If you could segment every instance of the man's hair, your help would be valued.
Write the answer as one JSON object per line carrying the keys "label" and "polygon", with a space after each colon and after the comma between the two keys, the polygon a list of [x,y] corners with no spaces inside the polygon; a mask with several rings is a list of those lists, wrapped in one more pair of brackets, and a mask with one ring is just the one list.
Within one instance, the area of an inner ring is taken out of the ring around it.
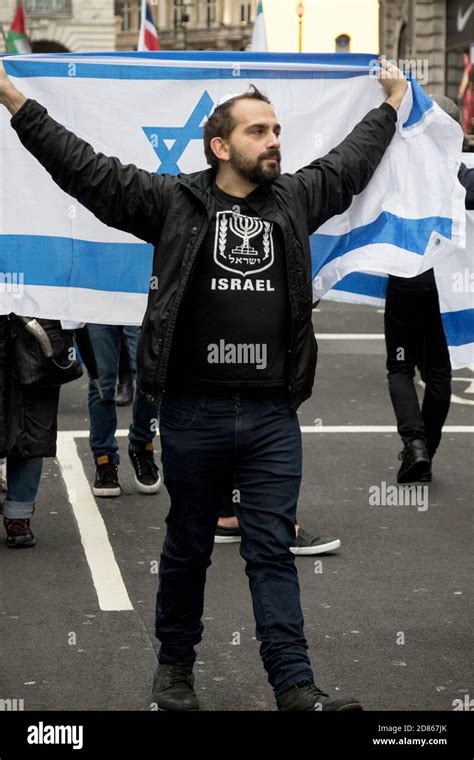
{"label": "man's hair", "polygon": [[213,152],[210,145],[212,138],[219,137],[225,140],[229,138],[237,123],[232,114],[232,108],[235,103],[241,100],[248,99],[261,101],[271,105],[269,98],[257,89],[254,85],[250,85],[250,90],[227,100],[217,107],[208,119],[204,127],[203,139],[205,156],[208,164],[215,170],[217,170],[219,161]]}
{"label": "man's hair", "polygon": [[430,94],[427,96],[432,99],[443,111],[453,118],[456,122],[461,123],[461,113],[459,108],[457,104],[450,98],[444,95]]}

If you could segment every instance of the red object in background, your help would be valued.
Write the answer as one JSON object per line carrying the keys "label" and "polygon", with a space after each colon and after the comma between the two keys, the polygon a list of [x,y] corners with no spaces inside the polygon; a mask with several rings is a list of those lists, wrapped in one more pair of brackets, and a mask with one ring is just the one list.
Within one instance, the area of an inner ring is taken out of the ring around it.
{"label": "red object in background", "polygon": [[474,133],[473,125],[474,115],[474,64],[471,60],[469,52],[464,53],[465,69],[461,85],[460,94],[463,97],[462,106],[463,128],[466,135],[470,135]]}
{"label": "red object in background", "polygon": [[24,7],[20,6],[17,11],[14,19],[12,23],[10,28],[11,30],[23,35],[27,37]]}
{"label": "red object in background", "polygon": [[154,23],[151,9],[147,0],[142,0],[139,39],[138,50],[153,51],[161,50],[160,48],[157,29]]}

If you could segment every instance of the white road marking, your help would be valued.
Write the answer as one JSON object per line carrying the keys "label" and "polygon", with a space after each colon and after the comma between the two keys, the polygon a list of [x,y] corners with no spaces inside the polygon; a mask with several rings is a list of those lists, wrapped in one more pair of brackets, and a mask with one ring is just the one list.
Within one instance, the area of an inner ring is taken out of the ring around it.
{"label": "white road marking", "polygon": [[[397,432],[396,426],[392,425],[338,425],[334,426],[321,424],[310,426],[301,425],[301,431],[304,433],[389,433]],[[89,431],[85,430],[74,430],[72,431],[62,431],[58,432],[58,441],[71,442],[76,438],[89,438]],[[443,433],[474,433],[474,426],[460,425],[448,425],[443,428]],[[116,431],[116,437],[124,437],[128,436],[128,429],[121,429]],[[159,437],[159,432],[156,436]]]}
{"label": "white road marking", "polygon": [[375,334],[365,334],[351,333],[347,334],[331,333],[315,333],[315,337],[319,340],[383,340],[385,337],[383,333]]}
{"label": "white road marking", "polygon": [[[301,426],[302,433],[397,433],[397,426],[385,426],[381,425],[367,426],[350,425],[342,426],[316,425],[314,426]],[[443,427],[443,433],[474,433],[474,426],[448,426]]]}
{"label": "white road marking", "polygon": [[59,433],[58,437],[57,456],[68,493],[68,497],[76,519],[85,553],[98,599],[100,610],[111,611],[133,610],[132,605],[110,543],[105,525],[94,498],[73,438],[86,437],[82,434],[89,435],[88,431],[71,431],[66,435]]}

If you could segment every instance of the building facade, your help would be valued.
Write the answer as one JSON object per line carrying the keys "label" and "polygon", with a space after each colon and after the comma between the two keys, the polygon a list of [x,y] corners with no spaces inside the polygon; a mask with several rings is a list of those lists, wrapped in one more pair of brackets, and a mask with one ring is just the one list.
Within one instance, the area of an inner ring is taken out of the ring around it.
{"label": "building facade", "polygon": [[[33,52],[90,52],[115,50],[116,40],[116,24],[114,0],[23,0],[26,14],[27,29],[32,45]],[[6,34],[14,17],[17,6],[17,0],[0,0],[0,22]],[[0,44],[0,51],[5,52],[3,35]]]}
{"label": "building facade", "polygon": [[[474,2],[470,0],[380,0],[380,50],[390,58],[411,63],[418,80],[428,93],[446,95],[459,102],[462,107],[462,117],[467,145],[474,149]],[[464,101],[459,98],[461,86],[464,90]]]}
{"label": "building facade", "polygon": [[[257,4],[250,0],[173,0],[151,0],[150,5],[158,31],[161,50],[244,50],[248,48]],[[124,2],[115,2],[115,11],[117,19],[117,50],[134,50],[137,45],[140,8],[140,0],[128,0]]]}
{"label": "building facade", "polygon": [[456,98],[465,66],[465,55],[467,50],[472,51],[474,44],[474,4],[469,0],[380,0],[380,50],[390,58],[398,60],[407,60],[426,61],[426,81],[421,81],[425,88],[434,94],[445,94],[452,98]]}

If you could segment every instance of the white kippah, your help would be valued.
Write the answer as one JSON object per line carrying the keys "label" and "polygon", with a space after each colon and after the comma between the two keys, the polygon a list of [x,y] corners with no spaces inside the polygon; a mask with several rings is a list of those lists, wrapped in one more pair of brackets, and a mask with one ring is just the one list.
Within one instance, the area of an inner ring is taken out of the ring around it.
{"label": "white kippah", "polygon": [[227,94],[220,98],[215,104],[211,110],[208,118],[213,114],[215,110],[229,100],[240,96],[244,94],[245,93],[239,92],[241,93],[233,93]]}

